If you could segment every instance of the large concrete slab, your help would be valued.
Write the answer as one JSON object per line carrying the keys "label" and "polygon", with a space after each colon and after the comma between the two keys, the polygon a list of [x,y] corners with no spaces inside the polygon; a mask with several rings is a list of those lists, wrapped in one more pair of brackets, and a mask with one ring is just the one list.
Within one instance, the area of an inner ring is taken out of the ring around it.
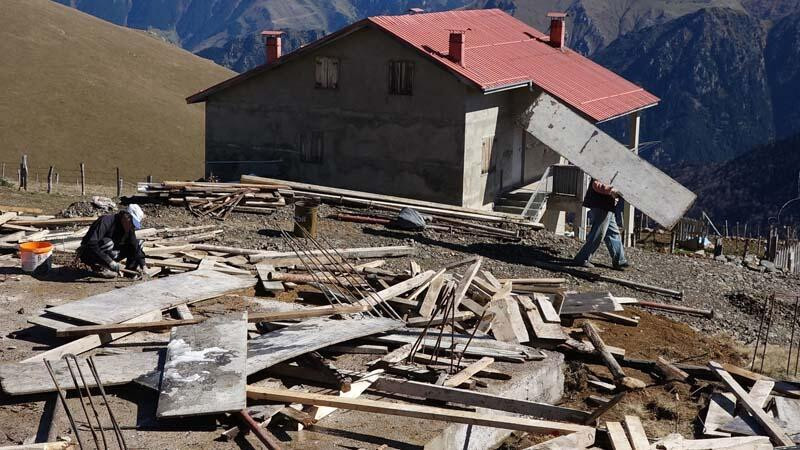
{"label": "large concrete slab", "polygon": [[211,270],[198,270],[154,280],[138,283],[118,289],[47,309],[48,312],[97,324],[119,323],[154,310],[164,310],[181,304],[194,302],[219,296],[229,292],[254,286],[256,282],[256,278],[234,276]]}
{"label": "large concrete slab", "polygon": [[157,414],[158,418],[179,417],[237,411],[246,408],[246,377],[245,372],[247,352],[247,324],[246,313],[236,313],[228,315],[210,318],[199,324],[173,328],[165,362],[161,384]]}
{"label": "large concrete slab", "polygon": [[543,92],[522,115],[521,122],[528,133],[599,181],[613,185],[624,199],[666,228],[670,228],[682,217],[695,201],[696,195],[656,168],[555,98]]}

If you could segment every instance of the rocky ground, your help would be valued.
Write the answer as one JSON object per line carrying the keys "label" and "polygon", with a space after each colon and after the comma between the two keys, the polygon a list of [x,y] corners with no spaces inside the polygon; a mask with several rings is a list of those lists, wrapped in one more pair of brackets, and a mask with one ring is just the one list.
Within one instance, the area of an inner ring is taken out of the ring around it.
{"label": "rocky ground", "polygon": [[[608,291],[615,295],[715,310],[715,318],[707,319],[674,314],[653,314],[640,309],[626,307],[625,315],[639,317],[641,321],[637,328],[602,323],[603,333],[609,344],[626,348],[630,357],[652,359],[662,356],[688,363],[703,364],[710,358],[745,365],[760,321],[762,303],[773,292],[797,293],[800,279],[792,275],[754,271],[736,263],[683,255],[673,255],[631,248],[627,256],[633,267],[623,272],[612,270],[605,249],[597,253],[595,272],[684,292],[682,300],[647,294],[614,284],[593,282],[565,275],[570,287],[580,291]],[[331,213],[343,211],[323,205],[320,209],[319,237],[332,247],[357,247],[412,244],[419,249],[413,259],[424,269],[438,269],[447,263],[473,255],[484,256],[484,267],[499,278],[563,276],[532,265],[542,261],[561,263],[568,261],[579,249],[578,241],[543,231],[528,232],[520,242],[505,242],[497,239],[434,231],[412,232],[388,229],[384,226],[355,224],[330,219]],[[25,317],[46,304],[58,304],[123,285],[127,282],[69,282],[65,280],[39,281],[8,268],[3,268],[0,287],[0,328],[3,334],[0,356],[6,361],[22,360],[52,343],[45,337],[14,334],[26,328]],[[284,208],[269,216],[233,213],[224,223],[198,219],[182,208],[143,204],[146,213],[145,226],[153,227],[205,225],[212,222],[224,230],[216,244],[290,252],[278,230],[291,230],[292,209]],[[608,420],[632,413],[642,417],[649,436],[661,436],[676,430],[688,437],[695,430],[697,413],[704,407],[704,397],[690,390],[688,385],[654,385],[630,397],[609,413]],[[19,404],[13,399],[0,399],[0,422],[14,424],[14,430],[0,436],[0,443],[16,443],[28,436],[38,421],[43,402]],[[31,194],[0,188],[0,203],[42,208],[47,213],[55,213],[66,209],[77,200],[74,196]],[[593,392],[585,383],[587,371],[602,376],[607,375],[603,366],[572,364],[569,370],[565,405],[590,410],[585,398]],[[770,343],[785,345],[791,332],[790,322],[795,300],[784,296],[779,301],[771,328]],[[207,448],[219,432],[180,433],[185,442],[177,447],[200,446]],[[136,422],[137,410],[128,404],[136,394],[121,390],[114,406],[124,411],[126,423]],[[172,449],[170,434],[136,433],[139,444],[149,446],[159,442]],[[195,313],[203,313],[202,308],[226,308],[235,306],[242,301],[234,297],[224,302],[196,307]],[[411,258],[392,258],[386,260],[388,268],[407,269]],[[528,437],[518,436],[506,444],[507,449],[522,448],[531,442]],[[73,213],[91,213],[91,208],[82,205],[69,209]],[[650,383],[649,375],[634,371],[636,376]],[[150,407],[139,402],[139,413]],[[213,446],[228,448],[215,440]],[[61,262],[68,262],[69,257],[61,257]]]}

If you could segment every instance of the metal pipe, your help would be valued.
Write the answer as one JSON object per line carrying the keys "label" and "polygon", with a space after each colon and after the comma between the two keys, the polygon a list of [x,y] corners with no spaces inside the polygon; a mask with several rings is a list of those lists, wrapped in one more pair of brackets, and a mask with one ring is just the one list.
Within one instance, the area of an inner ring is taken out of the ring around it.
{"label": "metal pipe", "polygon": [[647,308],[655,309],[698,316],[709,318],[713,318],[714,314],[713,310],[700,309],[676,305],[665,304],[647,301],[639,301],[631,306],[639,306]]}

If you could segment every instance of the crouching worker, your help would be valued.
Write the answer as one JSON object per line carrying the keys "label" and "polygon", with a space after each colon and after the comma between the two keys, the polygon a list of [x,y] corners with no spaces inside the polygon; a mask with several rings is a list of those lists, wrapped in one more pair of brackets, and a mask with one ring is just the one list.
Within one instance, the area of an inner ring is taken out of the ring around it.
{"label": "crouching worker", "polygon": [[596,180],[592,179],[586,193],[583,205],[590,209],[589,216],[592,222],[592,226],[584,244],[573,260],[576,265],[590,268],[594,267],[590,260],[592,256],[603,242],[606,246],[612,259],[613,269],[622,270],[630,265],[626,259],[617,220],[621,215],[620,207],[622,206],[617,193],[612,186],[603,184]]}
{"label": "crouching worker", "polygon": [[145,257],[142,247],[142,241],[138,240],[135,233],[135,229],[140,229],[144,214],[141,208],[135,204],[131,204],[126,210],[100,217],[91,225],[87,233],[83,238],[77,253],[81,261],[89,266],[98,275],[105,278],[113,278],[121,275],[122,269],[120,262],[126,260],[125,266],[127,270],[143,272],[146,268]]}

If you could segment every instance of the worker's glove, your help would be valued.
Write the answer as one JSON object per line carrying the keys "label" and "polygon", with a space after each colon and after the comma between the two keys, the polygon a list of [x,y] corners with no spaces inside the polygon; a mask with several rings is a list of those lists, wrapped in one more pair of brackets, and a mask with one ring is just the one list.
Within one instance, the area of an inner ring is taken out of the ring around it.
{"label": "worker's glove", "polygon": [[109,268],[113,271],[119,273],[120,273],[122,266],[121,268],[121,264],[115,261],[113,261],[109,264]]}

